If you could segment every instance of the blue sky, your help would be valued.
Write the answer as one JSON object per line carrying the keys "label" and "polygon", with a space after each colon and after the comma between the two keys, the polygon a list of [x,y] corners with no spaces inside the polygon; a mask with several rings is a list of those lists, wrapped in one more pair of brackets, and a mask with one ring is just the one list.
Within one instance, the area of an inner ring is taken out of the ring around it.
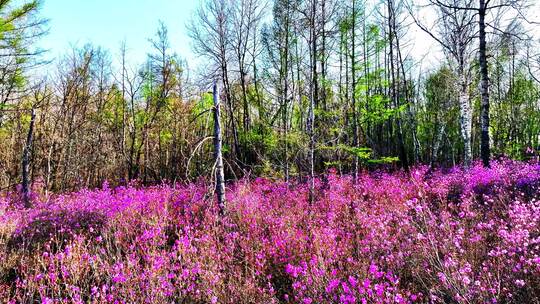
{"label": "blue sky", "polygon": [[121,41],[125,38],[128,49],[128,57],[132,63],[142,63],[151,48],[148,39],[154,36],[161,19],[168,28],[171,48],[181,56],[189,61],[193,60],[190,44],[190,40],[186,33],[186,25],[199,2],[198,0],[43,0],[42,5],[41,16],[49,19],[49,34],[43,38],[39,44],[42,48],[50,50],[46,57],[50,59],[54,59],[65,54],[72,45],[80,47],[89,42],[96,46],[100,46],[110,51],[113,61],[118,58]]}
{"label": "blue sky", "polygon": [[[191,42],[186,33],[186,25],[201,0],[42,0],[41,16],[49,19],[50,33],[42,39],[39,44],[42,48],[50,50],[45,58],[54,59],[67,53],[72,45],[80,47],[87,43],[103,47],[109,51],[114,63],[118,62],[121,41],[125,39],[128,49],[128,59],[131,64],[139,64],[144,62],[146,55],[151,49],[148,39],[154,36],[161,19],[168,28],[172,50],[188,61],[189,69],[197,69],[197,59],[191,51]],[[416,59],[422,61],[424,65],[428,66],[443,60],[443,55],[435,50],[439,50],[439,46],[427,35],[413,25],[411,29],[414,38],[411,45],[413,48],[409,50]],[[540,0],[529,12],[533,20],[540,20]]]}

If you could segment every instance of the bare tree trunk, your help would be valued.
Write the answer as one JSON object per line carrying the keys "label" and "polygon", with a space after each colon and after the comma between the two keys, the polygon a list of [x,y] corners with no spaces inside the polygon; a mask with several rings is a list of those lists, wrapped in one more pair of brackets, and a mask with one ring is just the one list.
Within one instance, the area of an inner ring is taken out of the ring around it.
{"label": "bare tree trunk", "polygon": [[[388,12],[389,50],[389,60],[391,84],[391,96],[393,103],[394,108],[399,108],[401,104],[400,100],[401,96],[400,90],[401,83],[399,71],[400,67],[396,66],[397,60],[394,51],[399,48],[396,15],[394,2],[393,0],[389,0],[387,4],[388,6]],[[407,172],[409,171],[409,167],[407,155],[404,143],[402,126],[401,115],[399,112],[396,117],[396,123],[397,141],[399,153],[399,158],[403,169]]]}
{"label": "bare tree trunk", "polygon": [[[126,112],[127,108],[125,96],[126,94],[125,77],[126,79],[126,61],[125,63],[126,55],[126,43],[124,40],[121,45],[121,58],[122,64],[121,62],[122,68],[121,76],[122,96],[122,130],[121,147],[123,158],[126,154],[125,144],[126,140],[126,126],[127,114]],[[124,177],[127,177],[129,180],[129,174],[124,169]]]}
{"label": "bare tree trunk", "polygon": [[250,122],[249,107],[247,93],[247,87],[246,80],[247,72],[245,71],[244,64],[241,64],[240,72],[241,76],[240,82],[241,84],[242,93],[243,105],[243,124],[244,132],[250,131],[249,130],[250,126]]}
{"label": "bare tree trunk", "polygon": [[[238,135],[238,131],[234,114],[234,108],[232,96],[230,88],[230,84],[229,80],[228,73],[227,63],[223,60],[221,69],[222,71],[222,79],[224,87],[225,92],[226,102],[227,108],[229,112],[230,118],[231,129],[233,137],[234,152],[235,158],[239,158],[241,153]],[[223,58],[226,58],[224,49],[222,53]]]}
{"label": "bare tree trunk", "polygon": [[213,100],[214,106],[213,110],[214,122],[214,156],[216,168],[216,191],[219,211],[222,216],[225,212],[225,197],[224,174],[224,170],[222,154],[222,138],[221,129],[220,112],[220,108],[219,95],[217,85],[217,81],[214,81],[213,90]]}
{"label": "bare tree trunk", "polygon": [[489,87],[488,70],[486,52],[486,26],[485,22],[486,8],[486,4],[485,0],[479,0],[479,9],[478,13],[479,21],[479,60],[481,79],[480,85],[481,103],[481,112],[480,116],[481,122],[481,158],[484,166],[489,167],[490,158],[489,119]]}
{"label": "bare tree trunk", "polygon": [[465,71],[461,70],[460,73],[459,95],[460,117],[460,130],[464,145],[463,162],[464,166],[467,167],[471,165],[472,159],[472,147],[471,143],[472,123],[472,118],[470,102],[469,98],[468,85],[467,77],[465,75]]}
{"label": "bare tree trunk", "polygon": [[48,197],[49,188],[50,189],[51,189],[50,185],[51,181],[51,172],[52,174],[51,161],[52,157],[53,145],[51,145],[48,150],[47,159],[46,165],[47,164],[46,170],[45,189],[45,196]]}
{"label": "bare tree trunk", "polygon": [[[364,95],[365,109],[366,113],[370,113],[370,97],[371,93],[370,82],[370,63],[369,65],[370,56],[368,46],[367,30],[368,31],[365,8],[362,11],[362,50],[364,59],[363,70],[365,82],[364,84],[366,88]],[[367,142],[371,135],[371,123],[369,119],[366,122],[366,127],[363,133]]]}
{"label": "bare tree trunk", "polygon": [[[356,55],[355,51],[356,47],[356,2],[357,1],[353,0],[352,5],[352,10],[351,41],[351,69],[352,91],[352,99],[353,121],[353,144],[354,148],[358,148],[359,143],[358,120],[356,101]],[[354,157],[353,175],[355,184],[358,179],[359,160],[357,154]]]}
{"label": "bare tree trunk", "polygon": [[289,74],[289,39],[289,32],[288,19],[287,21],[285,42],[284,57],[284,68],[283,75],[284,73],[283,92],[283,97],[284,106],[283,117],[284,133],[285,149],[284,153],[285,169],[285,181],[289,183],[289,177],[288,142],[288,115],[289,99],[288,97],[289,93],[288,88],[289,84],[288,80]]}
{"label": "bare tree trunk", "polygon": [[30,198],[30,189],[29,172],[30,158],[30,154],[33,138],[34,127],[35,117],[35,111],[32,107],[31,114],[31,118],[27,136],[26,143],[23,153],[22,160],[22,190],[23,200],[25,208],[30,208],[32,205]]}
{"label": "bare tree trunk", "polygon": [[315,108],[317,92],[317,49],[316,38],[317,34],[315,29],[316,21],[315,23],[316,13],[316,0],[312,0],[311,17],[311,31],[310,35],[311,43],[311,75],[310,96],[310,100],[308,124],[308,128],[310,140],[309,149],[310,173],[310,188],[309,199],[312,204],[314,200],[314,191],[315,187],[314,174],[314,166],[315,161],[314,157],[315,141],[314,125],[315,121]]}
{"label": "bare tree trunk", "polygon": [[256,55],[257,53],[257,41],[256,37],[258,32],[256,26],[254,26],[253,29],[253,58],[252,62],[253,70],[253,82],[256,98],[257,105],[259,113],[259,117],[262,117],[261,112],[262,104],[261,95],[259,91],[259,86],[258,75]]}
{"label": "bare tree trunk", "polygon": [[297,94],[297,101],[300,111],[300,117],[299,122],[300,126],[304,127],[304,109],[302,101],[302,88],[300,80],[301,74],[301,62],[298,47],[299,43],[295,43],[295,54],[296,72]]}

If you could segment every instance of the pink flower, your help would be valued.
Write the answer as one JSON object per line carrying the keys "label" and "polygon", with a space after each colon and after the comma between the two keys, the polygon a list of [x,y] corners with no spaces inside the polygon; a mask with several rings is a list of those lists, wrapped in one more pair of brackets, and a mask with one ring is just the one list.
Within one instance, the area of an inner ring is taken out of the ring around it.
{"label": "pink flower", "polygon": [[356,287],[358,285],[358,281],[355,277],[351,276],[349,276],[348,281],[352,288],[353,286],[353,288]]}
{"label": "pink flower", "polygon": [[53,300],[47,297],[43,297],[45,298],[42,298],[41,303],[44,304],[53,304],[54,302]]}
{"label": "pink flower", "polygon": [[115,283],[122,283],[127,281],[126,277],[122,274],[117,274],[113,276],[112,281]]}
{"label": "pink flower", "polygon": [[438,272],[437,275],[439,279],[442,283],[446,283],[446,275],[444,273],[440,272]]}
{"label": "pink flower", "polygon": [[328,285],[325,290],[327,294],[328,293],[331,293],[335,288],[339,286],[340,282],[340,280],[338,279],[332,279],[328,284]]}

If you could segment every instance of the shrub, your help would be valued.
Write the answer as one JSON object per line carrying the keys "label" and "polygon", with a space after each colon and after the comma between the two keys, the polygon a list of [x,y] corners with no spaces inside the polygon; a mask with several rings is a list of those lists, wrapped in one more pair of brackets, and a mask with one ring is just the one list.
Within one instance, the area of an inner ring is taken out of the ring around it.
{"label": "shrub", "polygon": [[[362,174],[355,184],[351,177],[331,173],[316,182],[316,200],[310,204],[308,184],[289,184],[262,179],[240,181],[230,186],[227,193],[228,213],[221,218],[205,184],[193,184],[175,187],[164,186],[145,188],[127,187],[114,189],[84,190],[38,203],[32,211],[0,209],[0,235],[12,235],[12,244],[26,244],[20,247],[0,243],[0,302],[107,303],[407,303],[419,302],[450,303],[470,302],[539,303],[540,297],[540,169],[537,165],[501,160],[485,170],[478,165],[468,170],[456,168],[447,172],[430,172],[424,167],[414,168],[410,174],[377,172]],[[49,244],[63,244],[53,249]]]}

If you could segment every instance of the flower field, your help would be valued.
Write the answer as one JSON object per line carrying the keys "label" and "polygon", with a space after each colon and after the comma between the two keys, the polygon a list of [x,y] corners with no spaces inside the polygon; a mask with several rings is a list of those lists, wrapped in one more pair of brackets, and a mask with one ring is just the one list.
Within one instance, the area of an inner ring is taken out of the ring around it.
{"label": "flower field", "polygon": [[358,181],[331,173],[316,180],[315,202],[309,203],[309,187],[305,184],[291,184],[263,179],[237,182],[227,188],[227,214],[219,215],[208,186],[203,183],[178,186],[126,187],[85,190],[51,197],[35,194],[35,208],[24,210],[15,195],[7,194],[0,198],[0,303],[362,303],[540,303],[540,165],[501,160],[493,163],[489,170],[477,165],[468,170],[456,169],[430,172],[426,167],[416,167],[410,174],[375,172],[361,174]]}

